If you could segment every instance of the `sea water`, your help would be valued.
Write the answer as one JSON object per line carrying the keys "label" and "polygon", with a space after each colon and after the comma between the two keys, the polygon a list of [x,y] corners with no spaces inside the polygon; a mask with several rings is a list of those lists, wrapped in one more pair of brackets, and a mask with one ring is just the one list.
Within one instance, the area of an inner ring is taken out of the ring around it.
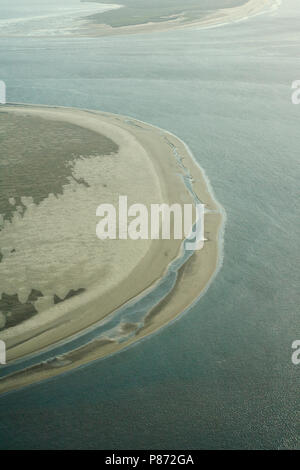
{"label": "sea water", "polygon": [[38,39],[2,38],[0,44],[0,78],[6,82],[8,101],[91,108],[131,116],[168,130],[177,135],[187,143],[209,178],[217,198],[226,209],[225,249],[223,267],[209,290],[193,308],[176,322],[124,352],[81,368],[59,377],[0,398],[0,448],[163,448],[298,448],[297,411],[299,407],[299,368],[291,362],[292,342],[299,338],[299,217],[296,204],[299,199],[299,141],[300,107],[291,103],[291,83],[299,78],[300,10],[297,0],[285,0],[278,12],[219,28],[122,37]]}

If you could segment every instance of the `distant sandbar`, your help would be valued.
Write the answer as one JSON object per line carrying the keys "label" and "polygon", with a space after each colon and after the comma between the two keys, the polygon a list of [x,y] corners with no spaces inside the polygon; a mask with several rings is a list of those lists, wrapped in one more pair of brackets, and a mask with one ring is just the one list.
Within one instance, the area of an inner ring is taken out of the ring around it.
{"label": "distant sandbar", "polygon": [[227,2],[224,3],[224,8],[206,10],[196,7],[197,3],[191,7],[190,1],[183,9],[178,7],[176,1],[172,7],[175,13],[171,13],[158,16],[154,7],[144,13],[142,8],[134,10],[133,8],[129,9],[127,14],[132,16],[127,18],[126,13],[127,7],[111,12],[91,16],[89,21],[86,21],[81,28],[77,30],[77,34],[91,36],[103,36],[129,34],[161,32],[174,29],[179,30],[184,30],[190,28],[208,28],[236,22],[276,9],[280,6],[282,0],[246,0],[242,5],[239,1],[231,2],[232,6]]}

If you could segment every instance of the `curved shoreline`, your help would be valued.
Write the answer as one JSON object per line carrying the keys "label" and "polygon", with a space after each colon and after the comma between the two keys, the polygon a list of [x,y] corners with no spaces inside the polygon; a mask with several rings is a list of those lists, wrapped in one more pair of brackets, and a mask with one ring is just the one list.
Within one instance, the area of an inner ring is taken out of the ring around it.
{"label": "curved shoreline", "polygon": [[[223,242],[222,237],[224,222],[224,211],[211,192],[211,188],[203,171],[185,144],[171,133],[134,119],[93,111],[74,110],[67,108],[61,108],[73,113],[87,113],[113,121],[124,129],[129,129],[138,138],[144,137],[143,144],[148,143],[148,149],[155,142],[159,140],[176,149],[183,164],[188,170],[193,180],[193,190],[199,199],[206,204],[210,211],[205,216],[206,234],[209,239],[202,251],[196,252],[184,263],[176,277],[176,282],[170,297],[164,298],[146,314],[144,324],[137,332],[135,326],[129,323],[120,323],[120,338],[111,339],[108,335],[103,335],[65,354],[60,358],[40,364],[7,376],[0,381],[0,392],[4,392],[25,386],[59,374],[101,358],[108,356],[128,347],[160,329],[180,316],[206,291],[220,268]],[[178,178],[178,162],[174,162],[174,154],[165,174],[166,183],[174,187],[174,175],[169,170],[175,170]],[[159,277],[131,298],[129,302],[135,302],[137,297],[142,297],[148,289],[152,290],[166,272],[164,268]],[[25,344],[17,347],[18,355],[12,356],[14,360],[32,354]],[[173,246],[172,260],[176,260],[181,249],[181,242],[171,241],[167,241],[169,247],[171,242]],[[159,153],[151,157],[159,170]],[[58,340],[56,327],[53,331],[52,339],[55,344]],[[116,309],[124,308],[128,303],[128,299]],[[85,325],[81,329],[94,328],[90,319],[91,326]],[[201,263],[205,263],[206,268],[198,269]],[[43,109],[51,109],[55,112],[58,108],[43,107]],[[41,350],[37,348],[35,352],[38,357]],[[66,344],[70,336],[70,330],[65,340]],[[98,313],[97,321],[101,320]],[[158,252],[162,253],[160,245]],[[145,264],[146,269],[150,264]],[[41,341],[41,335],[37,342]],[[111,314],[116,311],[112,309]]]}

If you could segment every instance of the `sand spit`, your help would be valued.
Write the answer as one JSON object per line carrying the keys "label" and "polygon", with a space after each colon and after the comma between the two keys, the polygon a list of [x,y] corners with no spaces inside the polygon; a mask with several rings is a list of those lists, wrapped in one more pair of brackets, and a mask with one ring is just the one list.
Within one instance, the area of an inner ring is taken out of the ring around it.
{"label": "sand spit", "polygon": [[248,0],[244,5],[236,7],[220,9],[215,12],[206,14],[201,18],[192,20],[186,19],[184,14],[173,19],[173,15],[165,21],[159,22],[150,22],[142,24],[118,27],[114,27],[104,24],[97,24],[86,22],[81,29],[78,30],[76,34],[86,36],[103,36],[129,34],[146,33],[169,31],[173,29],[180,30],[191,28],[209,28],[237,22],[245,20],[257,15],[276,10],[281,4],[281,0]]}
{"label": "sand spit", "polygon": [[[149,183],[145,182],[145,190],[139,193],[140,203],[164,202],[169,204],[178,203],[194,203],[194,199],[184,183],[183,168],[188,169],[191,179],[194,192],[207,209],[205,217],[205,235],[207,239],[202,250],[194,252],[180,269],[172,292],[157,305],[149,310],[142,325],[128,322],[121,323],[112,335],[102,336],[67,353],[6,376],[0,380],[0,392],[7,392],[62,373],[117,352],[153,333],[177,318],[184,312],[205,292],[220,266],[222,247],[222,229],[224,219],[222,209],[214,198],[204,174],[183,142],[170,133],[133,119],[106,113],[65,108],[57,108],[34,106],[11,105],[0,108],[0,111],[22,115],[30,114],[41,118],[70,123],[100,133],[118,144],[122,158],[126,164],[122,167],[126,173],[120,181],[120,191],[122,195],[122,181],[130,181],[133,188],[136,184],[135,167],[146,165],[149,173]],[[16,327],[5,330],[0,333],[0,338],[6,341],[8,366],[27,357],[38,355],[59,342],[62,344],[70,338],[95,325],[132,299],[143,295],[145,291],[153,288],[165,274],[170,263],[182,253],[182,242],[178,240],[148,240],[128,269],[124,260],[117,283],[113,280],[101,290],[101,286],[96,284],[84,293],[40,313],[36,316]],[[149,185],[156,185],[156,195],[154,201],[149,199]],[[134,248],[127,245],[127,240],[120,249],[126,252],[130,249],[130,258],[134,257]],[[180,166],[174,156],[174,152],[180,156]],[[103,201],[95,201],[95,207]],[[132,244],[139,243],[132,240],[128,241]]]}

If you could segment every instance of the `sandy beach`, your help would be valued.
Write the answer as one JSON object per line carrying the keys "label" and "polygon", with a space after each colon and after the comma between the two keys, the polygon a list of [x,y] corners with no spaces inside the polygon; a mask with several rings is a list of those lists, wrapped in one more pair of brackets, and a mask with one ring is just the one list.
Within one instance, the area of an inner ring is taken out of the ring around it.
{"label": "sandy beach", "polygon": [[204,28],[215,27],[241,21],[263,13],[277,9],[281,5],[281,0],[248,0],[244,5],[220,9],[214,12],[209,12],[198,18],[191,19],[186,17],[184,13],[180,15],[172,15],[164,21],[154,22],[148,22],[140,24],[116,27],[105,24],[98,24],[87,22],[77,31],[79,35],[98,36],[145,33],[159,32],[168,31],[174,29],[179,30],[191,28]]}
{"label": "sandy beach", "polygon": [[[122,177],[118,182],[120,194],[128,191],[132,201],[138,201],[147,205],[151,203],[184,204],[193,203],[193,199],[183,181],[183,167],[189,170],[193,183],[193,189],[200,201],[206,205],[205,226],[206,241],[202,250],[194,252],[190,259],[180,268],[175,286],[171,293],[147,313],[143,327],[137,330],[135,324],[122,323],[115,337],[99,338],[47,363],[38,364],[30,368],[2,378],[0,382],[0,392],[6,392],[48,378],[119,351],[151,334],[178,317],[207,289],[217,271],[220,264],[222,223],[224,219],[221,209],[213,196],[202,171],[183,142],[169,133],[130,118],[104,113],[81,110],[20,105],[0,107],[1,112],[75,125],[104,136],[117,144],[119,159],[116,168],[112,168],[108,185],[118,177],[118,171],[122,171]],[[36,354],[52,345],[65,340],[96,324],[127,302],[153,287],[164,275],[170,262],[178,257],[181,252],[182,240],[143,240],[137,249],[137,241],[128,240],[118,245],[112,240],[107,253],[118,251],[117,262],[111,262],[113,275],[94,283],[85,292],[41,312],[19,325],[0,331],[0,338],[6,342],[8,365],[29,355]],[[174,149],[181,158],[181,167],[174,157]],[[137,174],[141,180],[138,184]]]}

